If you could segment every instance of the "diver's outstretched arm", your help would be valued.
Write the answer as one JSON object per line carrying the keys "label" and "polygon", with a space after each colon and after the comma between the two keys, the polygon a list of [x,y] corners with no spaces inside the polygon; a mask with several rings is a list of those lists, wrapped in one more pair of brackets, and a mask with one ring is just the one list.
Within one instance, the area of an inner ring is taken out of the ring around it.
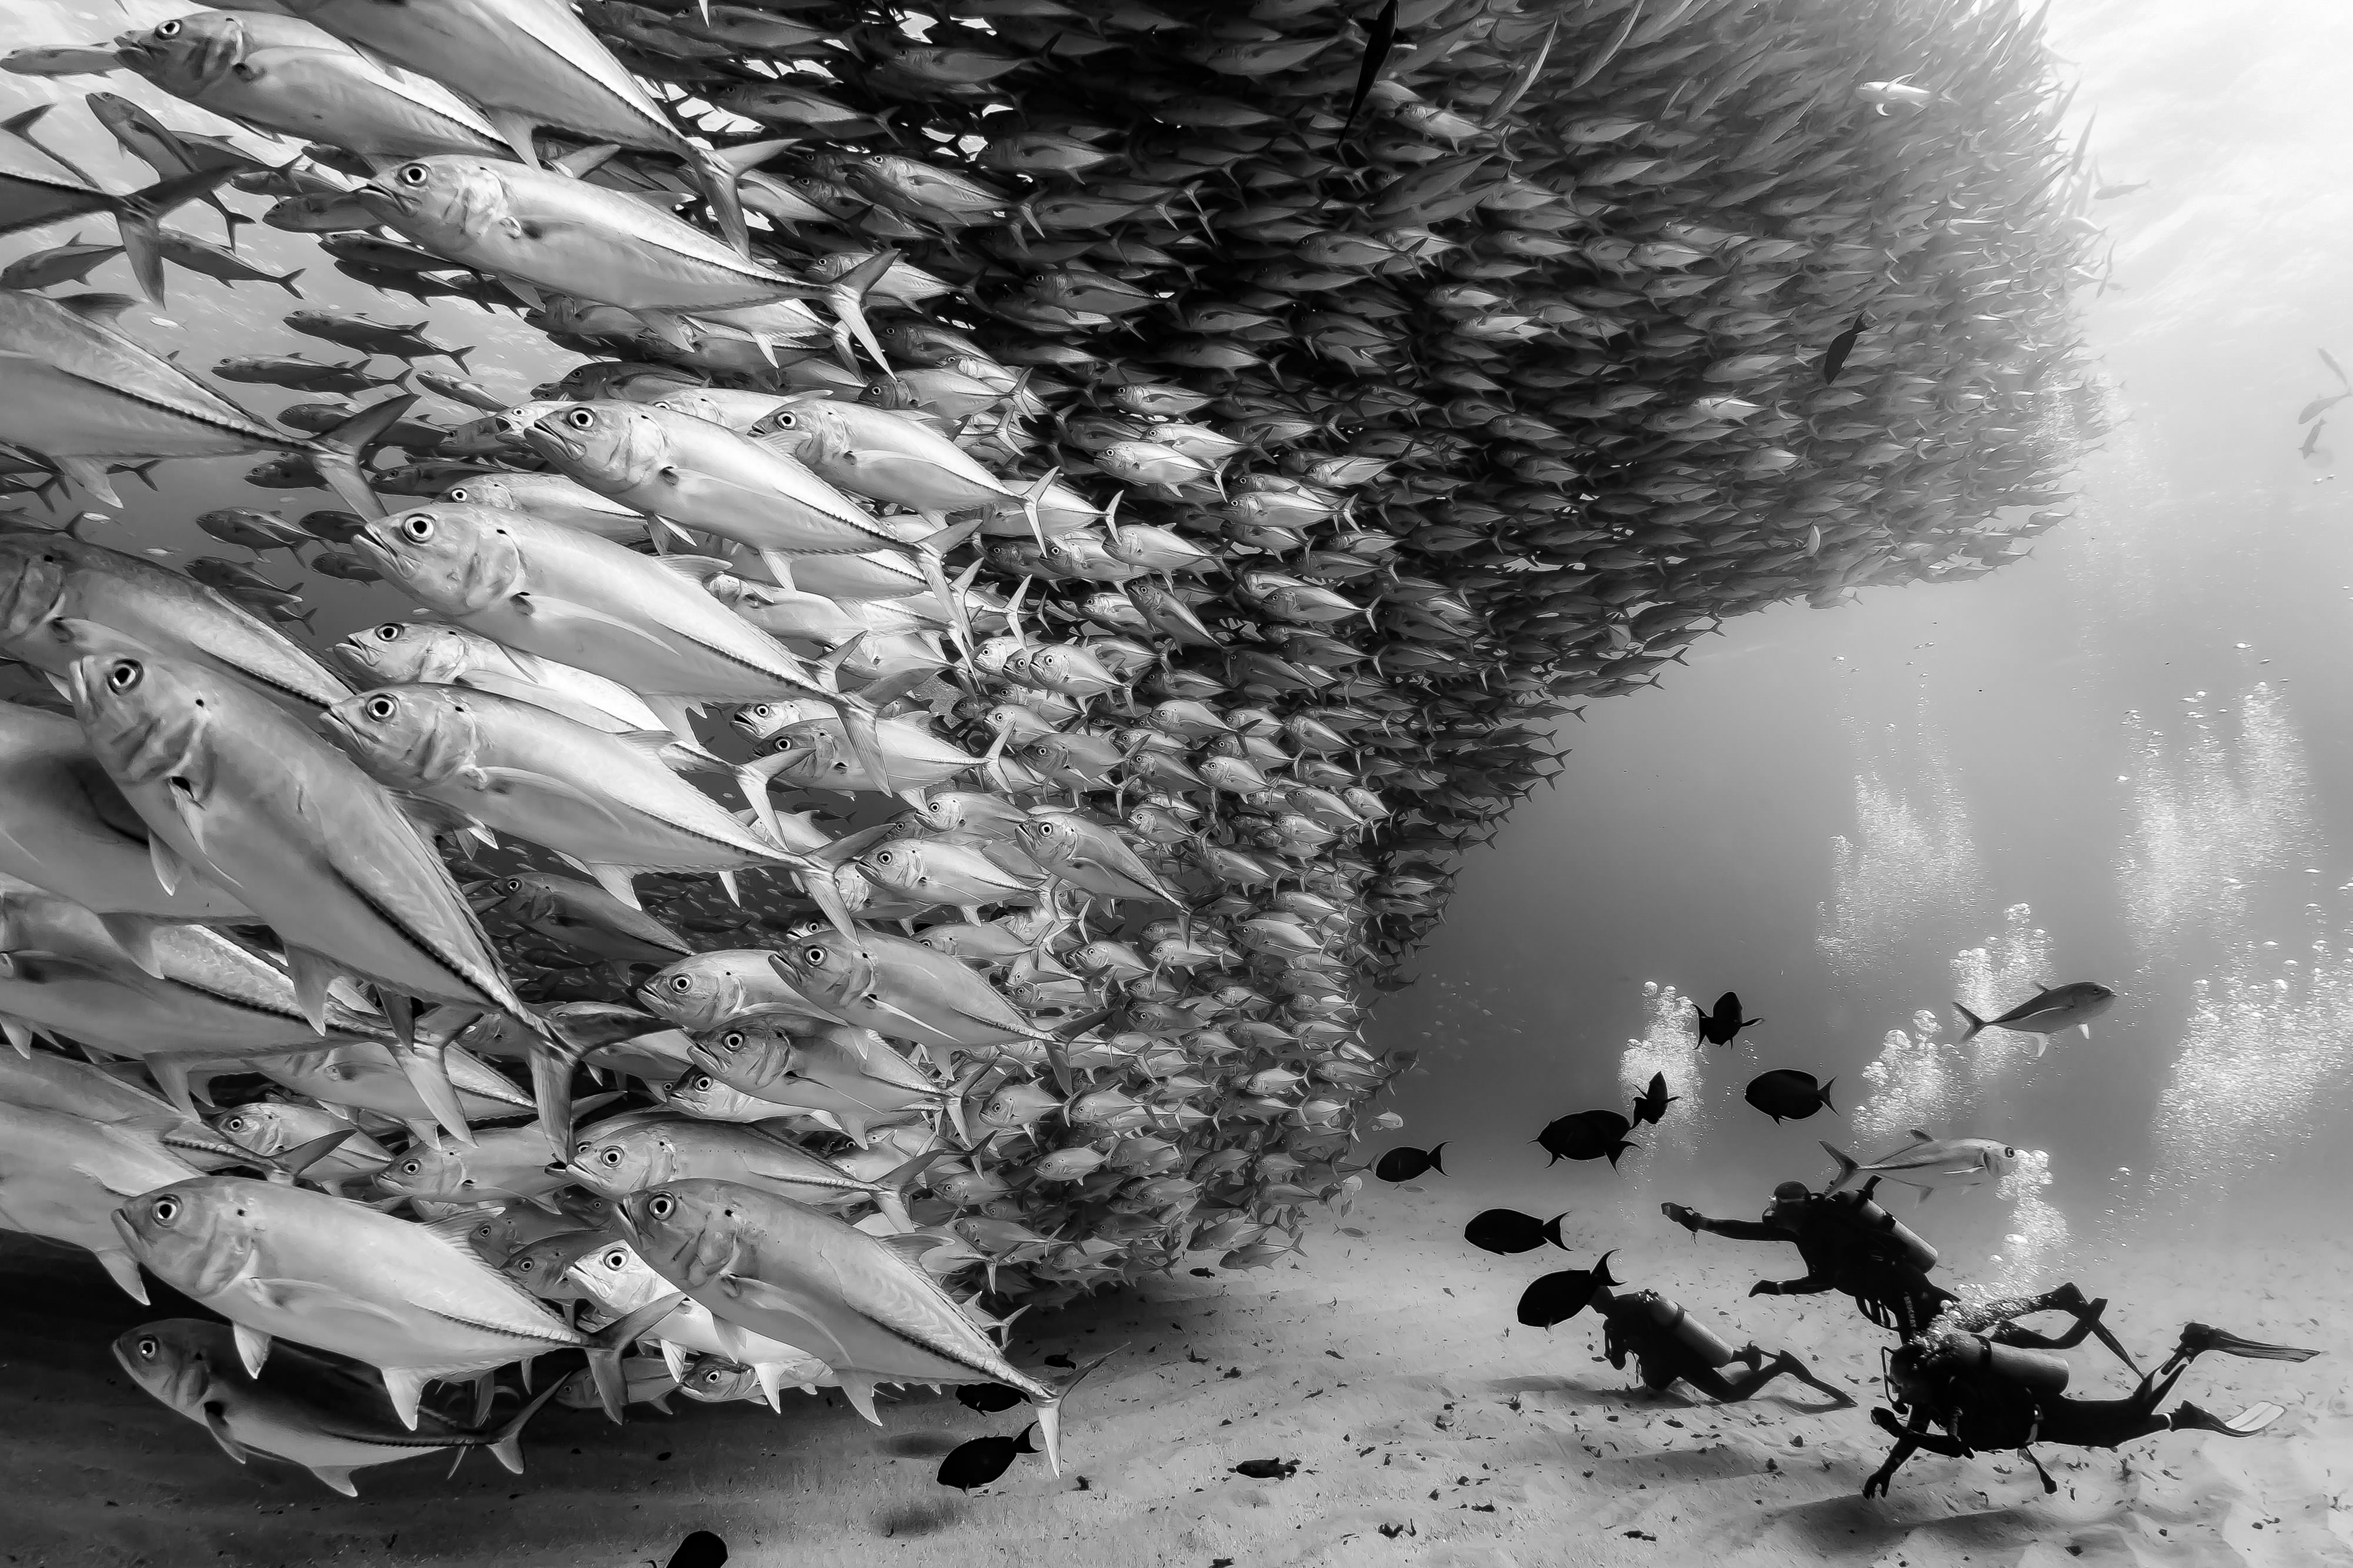
{"label": "diver's outstretched arm", "polygon": [[1794,1295],[1821,1293],[1835,1289],[1834,1281],[1819,1276],[1810,1275],[1797,1279],[1782,1281],[1758,1280],[1752,1287],[1749,1295]]}
{"label": "diver's outstretched arm", "polygon": [[1710,1219],[1685,1205],[1669,1203],[1662,1205],[1662,1211],[1669,1218],[1694,1233],[1703,1230],[1730,1238],[1757,1240],[1790,1240],[1788,1234],[1757,1222]]}

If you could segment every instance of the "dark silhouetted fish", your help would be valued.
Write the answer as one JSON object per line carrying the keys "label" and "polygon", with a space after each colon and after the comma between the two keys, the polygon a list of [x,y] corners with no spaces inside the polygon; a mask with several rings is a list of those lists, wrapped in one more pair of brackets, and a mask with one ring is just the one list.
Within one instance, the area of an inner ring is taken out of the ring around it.
{"label": "dark silhouetted fish", "polygon": [[939,1484],[965,1490],[993,1482],[1004,1474],[1018,1455],[1039,1453],[1029,1439],[1036,1427],[1034,1424],[1016,1436],[991,1436],[969,1440],[947,1453],[935,1476]]}
{"label": "dark silhouetted fish", "polygon": [[1486,1251],[1507,1256],[1529,1251],[1548,1242],[1565,1249],[1559,1228],[1565,1214],[1546,1222],[1516,1210],[1492,1208],[1479,1214],[1465,1226],[1464,1240]]}
{"label": "dark silhouetted fish", "polygon": [[1624,1139],[1632,1125],[1628,1118],[1612,1110],[1596,1110],[1564,1116],[1548,1124],[1535,1141],[1554,1157],[1547,1165],[1564,1158],[1577,1162],[1608,1158],[1614,1168],[1621,1152],[1639,1146]]}
{"label": "dark silhouetted fish", "polygon": [[1607,1264],[1611,1253],[1604,1253],[1590,1269],[1558,1271],[1540,1278],[1526,1288],[1519,1300],[1516,1317],[1520,1325],[1547,1329],[1586,1309],[1598,1289],[1614,1287],[1621,1283],[1610,1276]]}
{"label": "dark silhouetted fish", "polygon": [[1825,353],[1822,363],[1822,377],[1825,384],[1834,383],[1850,354],[1868,323],[1866,315],[1858,314],[1853,323],[1831,342]]}
{"label": "dark silhouetted fish", "polygon": [[1818,1084],[1811,1074],[1795,1069],[1773,1069],[1752,1079],[1744,1091],[1748,1104],[1772,1117],[1778,1124],[1784,1120],[1806,1120],[1823,1108],[1837,1111],[1830,1100],[1831,1080]]}
{"label": "dark silhouetted fish", "polygon": [[1387,1152],[1374,1167],[1376,1176],[1388,1183],[1400,1183],[1412,1180],[1428,1171],[1433,1170],[1444,1174],[1440,1154],[1445,1145],[1441,1142],[1427,1151],[1410,1147],[1401,1147]]}
{"label": "dark silhouetted fish", "polygon": [[729,1560],[729,1551],[723,1539],[712,1531],[698,1529],[684,1538],[670,1558],[666,1568],[723,1568]]}
{"label": "dark silhouetted fish", "polygon": [[1699,1032],[1704,1043],[1720,1046],[1731,1044],[1740,1030],[1765,1022],[1760,1018],[1744,1018],[1742,1006],[1736,993],[1727,991],[1718,998],[1712,1011],[1701,1011],[1694,1001],[1694,1011],[1699,1014]]}
{"label": "dark silhouetted fish", "polygon": [[1676,1102],[1681,1097],[1668,1095],[1668,1087],[1662,1072],[1656,1072],[1643,1093],[1634,1100],[1632,1120],[1635,1125],[1659,1122],[1668,1106]]}

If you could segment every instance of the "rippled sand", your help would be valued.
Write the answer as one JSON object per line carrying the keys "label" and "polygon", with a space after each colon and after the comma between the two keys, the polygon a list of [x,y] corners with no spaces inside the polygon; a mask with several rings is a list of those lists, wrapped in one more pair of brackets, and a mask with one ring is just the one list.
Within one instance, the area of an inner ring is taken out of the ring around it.
{"label": "rippled sand", "polygon": [[[266,1459],[240,1471],[195,1426],[154,1406],[119,1375],[105,1350],[111,1335],[148,1317],[79,1260],[21,1247],[0,1252],[0,1547],[8,1563],[657,1565],[688,1530],[718,1531],[740,1564],[1142,1565],[1411,1564],[1473,1568],[1574,1564],[2137,1565],[2353,1564],[2353,1513],[2329,1510],[2353,1473],[2353,1311],[2337,1287],[2353,1269],[2342,1227],[2294,1243],[2244,1234],[2228,1247],[2134,1245],[2074,1270],[2135,1352],[2159,1358],[2186,1318],[2210,1320],[2254,1337],[2331,1347],[2306,1367],[2203,1357],[2179,1391],[2222,1415],[2270,1397],[2292,1415],[2253,1440],[2180,1433],[2142,1441],[2119,1457],[2041,1449],[2062,1489],[2051,1499],[2014,1458],[1913,1460],[1885,1503],[1857,1495],[1886,1445],[1867,1421],[1883,1336],[1835,1300],[1746,1300],[1751,1279],[1795,1273],[1787,1249],[1689,1238],[1641,1211],[1570,1229],[1577,1254],[1493,1258],[1460,1242],[1462,1220],[1492,1202],[1544,1209],[1560,1185],[1482,1189],[1433,1177],[1420,1193],[1378,1193],[1349,1219],[1368,1239],[1314,1227],[1305,1260],[1217,1284],[1191,1278],[1057,1315],[1015,1359],[1127,1346],[1072,1402],[1062,1480],[1026,1458],[998,1486],[967,1500],[934,1484],[936,1455],[956,1440],[1016,1426],[923,1392],[890,1406],[881,1431],[836,1405],[788,1393],[783,1420],[746,1405],[645,1413],[620,1429],[590,1414],[551,1409],[527,1437],[525,1477],[472,1457],[450,1481],[434,1458],[360,1474],[357,1503]],[[1548,1268],[1586,1264],[1595,1238],[1620,1248],[1615,1269],[1682,1300],[1733,1340],[1788,1347],[1865,1403],[1830,1413],[1803,1387],[1730,1409],[1636,1394],[1603,1362],[1590,1316],[1546,1333],[1510,1327],[1519,1289]],[[2077,1391],[2122,1394],[2122,1373],[2078,1354]],[[1238,1461],[1298,1459],[1290,1479],[1260,1482],[1229,1473]],[[1947,1230],[1990,1214],[1938,1215]]]}

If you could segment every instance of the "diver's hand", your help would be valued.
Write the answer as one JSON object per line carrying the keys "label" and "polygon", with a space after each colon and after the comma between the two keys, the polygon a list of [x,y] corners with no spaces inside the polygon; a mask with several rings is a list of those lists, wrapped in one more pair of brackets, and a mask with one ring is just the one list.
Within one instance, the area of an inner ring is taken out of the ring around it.
{"label": "diver's hand", "polygon": [[1695,1211],[1686,1206],[1672,1203],[1662,1203],[1661,1206],[1663,1215],[1690,1232],[1696,1233],[1700,1226],[1700,1217]]}
{"label": "diver's hand", "polygon": [[1762,1295],[1777,1295],[1780,1293],[1778,1283],[1771,1280],[1758,1280],[1752,1287],[1748,1294],[1752,1297]]}
{"label": "diver's hand", "polygon": [[1874,1425],[1892,1435],[1900,1437],[1905,1435],[1905,1428],[1898,1417],[1891,1411],[1883,1407],[1875,1407],[1871,1417]]}
{"label": "diver's hand", "polygon": [[1893,1475],[1892,1468],[1883,1468],[1868,1478],[1863,1486],[1862,1495],[1867,1499],[1886,1496]]}

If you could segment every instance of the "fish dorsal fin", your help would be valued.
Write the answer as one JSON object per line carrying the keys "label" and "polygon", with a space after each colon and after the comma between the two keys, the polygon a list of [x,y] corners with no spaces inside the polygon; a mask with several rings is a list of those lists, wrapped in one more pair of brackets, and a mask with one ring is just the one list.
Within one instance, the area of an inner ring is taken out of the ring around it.
{"label": "fish dorsal fin", "polygon": [[140,302],[132,297],[119,293],[100,291],[78,294],[57,299],[54,302],[87,321],[109,325],[124,311]]}
{"label": "fish dorsal fin", "polygon": [[1926,1142],[1934,1141],[1932,1134],[1925,1130],[1917,1128],[1909,1129],[1909,1137],[1915,1142]]}
{"label": "fish dorsal fin", "polygon": [[2051,992],[2054,988],[2039,979],[2033,982],[2038,986],[2038,996]]}

